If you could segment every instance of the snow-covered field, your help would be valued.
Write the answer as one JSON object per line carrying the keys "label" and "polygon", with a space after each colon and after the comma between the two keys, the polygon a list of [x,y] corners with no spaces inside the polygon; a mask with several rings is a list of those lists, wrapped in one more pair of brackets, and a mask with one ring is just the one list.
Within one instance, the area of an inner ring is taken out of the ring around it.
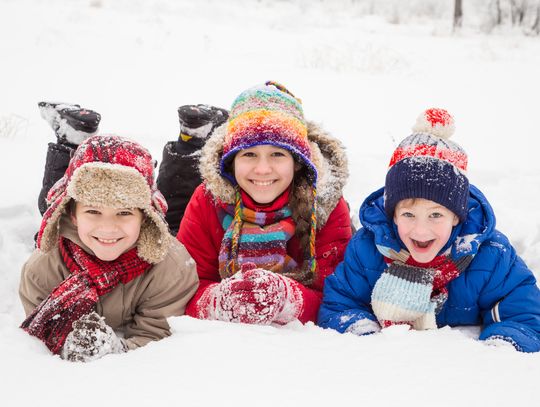
{"label": "snow-covered field", "polygon": [[408,133],[418,114],[427,107],[445,107],[456,116],[457,129],[454,138],[469,152],[469,179],[483,190],[495,209],[499,229],[506,233],[535,274],[540,278],[540,181],[538,97],[540,93],[540,39],[507,30],[488,36],[468,27],[452,36],[448,5],[446,19],[408,18],[399,25],[364,13],[366,1],[174,0],[0,0],[0,191],[0,401],[1,405],[93,406],[97,404],[265,406],[269,405],[470,406],[537,405],[540,394],[540,354],[521,354],[510,349],[490,347],[476,341],[477,328],[411,332],[395,327],[369,337],[357,337],[294,324],[282,328],[238,325],[196,320],[185,317],[171,319],[174,336],[131,353],[107,357],[90,364],[70,364],[50,355],[42,344],[17,328],[24,316],[17,295],[20,267],[33,249],[33,236],[41,220],[36,205],[47,143],[55,138],[37,111],[37,101],[48,99],[79,103],[102,113],[102,132],[124,135],[144,143],[159,160],[163,143],[177,136],[176,106],[191,103],[208,103],[227,107],[241,90],[269,79],[280,81],[303,100],[306,116],[319,122],[342,140],[348,148],[351,175],[345,194],[355,213],[369,192],[382,185],[392,150]]}

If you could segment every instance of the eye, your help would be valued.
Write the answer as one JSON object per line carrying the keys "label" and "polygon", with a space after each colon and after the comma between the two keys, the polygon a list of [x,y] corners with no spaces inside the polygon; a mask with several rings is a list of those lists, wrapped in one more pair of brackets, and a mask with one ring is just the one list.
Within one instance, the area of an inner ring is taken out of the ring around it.
{"label": "eye", "polygon": [[435,212],[431,214],[430,217],[437,219],[442,218],[444,215],[441,213],[439,212]]}
{"label": "eye", "polygon": [[117,213],[120,216],[128,216],[133,215],[133,212],[129,210],[124,210]]}
{"label": "eye", "polygon": [[92,215],[98,215],[101,213],[97,210],[93,209],[88,209],[84,211],[86,213]]}
{"label": "eye", "polygon": [[414,214],[413,214],[410,212],[402,212],[400,216],[402,216],[408,218],[414,218]]}
{"label": "eye", "polygon": [[272,156],[277,157],[285,157],[286,155],[286,154],[280,151],[276,151],[272,153]]}
{"label": "eye", "polygon": [[245,151],[240,154],[241,157],[247,157],[249,158],[254,157],[257,155],[253,152],[247,151]]}

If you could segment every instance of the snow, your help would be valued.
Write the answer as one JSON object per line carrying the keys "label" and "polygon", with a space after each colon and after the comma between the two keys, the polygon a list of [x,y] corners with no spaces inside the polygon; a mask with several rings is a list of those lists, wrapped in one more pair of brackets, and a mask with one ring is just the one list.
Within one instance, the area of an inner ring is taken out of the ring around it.
{"label": "snow", "polygon": [[[106,357],[88,364],[68,363],[50,355],[45,346],[18,328],[24,317],[17,293],[20,268],[31,252],[40,220],[37,203],[47,142],[54,141],[52,130],[40,116],[36,103],[42,100],[72,101],[102,113],[101,131],[130,137],[144,144],[159,161],[163,144],[178,136],[177,106],[204,103],[227,107],[242,90],[267,80],[278,80],[302,99],[306,117],[317,121],[346,144],[351,176],[344,192],[354,214],[368,194],[382,185],[393,149],[408,134],[418,115],[428,107],[445,107],[455,118],[456,130],[452,140],[463,146],[469,155],[468,177],[489,198],[502,229],[538,278],[540,274],[540,161],[537,157],[540,40],[506,28],[488,36],[478,31],[483,15],[478,5],[460,33],[451,34],[451,8],[435,0],[416,0],[403,12],[396,1],[388,1],[388,14],[366,15],[384,2],[341,0],[330,1],[178,0],[0,0],[0,88],[4,97],[0,98],[0,187],[3,192],[0,207],[0,356],[0,404],[93,406],[97,403],[140,405],[180,404],[234,406],[269,405],[442,405],[537,405],[539,396],[540,354],[522,354],[505,347],[489,346],[477,341],[478,328],[445,328],[435,331],[408,331],[398,325],[364,338],[323,330],[311,324],[264,327],[195,320],[187,317],[172,318],[173,336],[135,351]],[[427,2],[437,20],[416,11]]]}
{"label": "snow", "polygon": [[[477,242],[476,238],[478,237],[478,234],[470,234],[468,235],[461,236],[460,235],[459,240],[455,246],[455,249],[457,253],[466,252],[470,253],[472,250],[472,244],[473,242]],[[502,250],[506,250],[503,245],[493,242],[492,244],[493,246],[498,245]],[[476,244],[475,247],[478,247],[478,244]]]}

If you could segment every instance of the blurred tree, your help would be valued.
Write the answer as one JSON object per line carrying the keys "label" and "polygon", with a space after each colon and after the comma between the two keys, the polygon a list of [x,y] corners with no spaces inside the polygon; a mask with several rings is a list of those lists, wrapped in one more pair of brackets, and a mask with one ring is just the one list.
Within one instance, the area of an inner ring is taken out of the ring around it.
{"label": "blurred tree", "polygon": [[528,5],[526,0],[510,0],[511,15],[512,25],[522,25],[526,12]]}
{"label": "blurred tree", "polygon": [[502,23],[502,12],[501,7],[500,0],[493,0],[492,2],[492,6],[495,10],[495,19],[494,23],[497,25],[501,25]]}
{"label": "blurred tree", "polygon": [[540,33],[540,1],[537,5],[536,12],[536,16],[535,21],[532,27],[533,32],[535,32],[538,36]]}
{"label": "blurred tree", "polygon": [[462,4],[462,0],[455,0],[454,13],[454,22],[453,27],[454,25],[454,30],[461,27],[462,26],[463,14]]}
{"label": "blurred tree", "polygon": [[531,35],[540,35],[540,0],[491,0],[489,4],[490,12],[490,18],[491,24],[488,25],[490,31],[496,26],[504,25],[509,23],[513,26],[521,28],[524,33]]}

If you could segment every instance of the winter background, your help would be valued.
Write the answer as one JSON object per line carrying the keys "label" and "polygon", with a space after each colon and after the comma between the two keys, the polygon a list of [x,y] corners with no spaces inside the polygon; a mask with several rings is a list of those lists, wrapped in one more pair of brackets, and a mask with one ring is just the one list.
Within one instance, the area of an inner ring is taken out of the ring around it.
{"label": "winter background", "polygon": [[344,193],[354,216],[366,195],[383,184],[388,161],[395,146],[409,131],[419,113],[427,107],[445,107],[455,116],[457,128],[454,138],[469,153],[469,179],[483,190],[497,213],[498,228],[505,232],[535,274],[540,278],[540,170],[539,149],[540,37],[506,23],[494,28],[487,0],[464,0],[463,28],[452,31],[453,0],[370,1],[354,0],[213,0],[0,0],[0,191],[0,401],[1,405],[90,406],[101,404],[152,405],[177,404],[235,406],[341,405],[398,406],[538,405],[540,377],[540,354],[523,354],[504,347],[491,347],[477,341],[478,327],[445,329],[417,333],[394,327],[364,338],[322,330],[312,324],[264,327],[195,320],[187,317],[171,318],[173,336],[128,354],[109,356],[89,364],[68,363],[50,355],[44,345],[17,328],[24,316],[17,294],[20,268],[33,249],[33,237],[40,221],[37,204],[47,143],[55,139],[51,130],[38,114],[37,101],[53,100],[77,103],[102,113],[101,132],[124,135],[143,143],[159,161],[163,144],[178,135],[176,108],[182,104],[205,103],[226,107],[246,88],[270,79],[280,81],[303,100],[306,117],[320,123],[345,143],[350,161],[350,178]]}

